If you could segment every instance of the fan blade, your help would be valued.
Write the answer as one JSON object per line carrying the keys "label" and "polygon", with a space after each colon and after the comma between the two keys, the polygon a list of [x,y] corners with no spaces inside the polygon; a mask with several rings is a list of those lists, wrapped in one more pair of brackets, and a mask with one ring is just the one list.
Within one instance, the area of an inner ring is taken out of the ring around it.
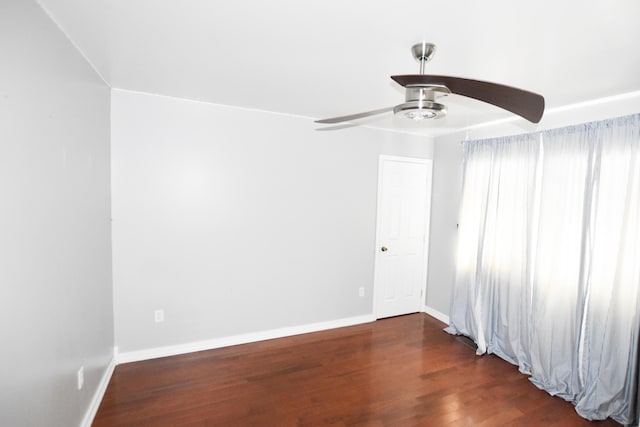
{"label": "fan blade", "polygon": [[389,107],[387,108],[379,109],[361,113],[331,118],[319,120],[316,120],[315,123],[329,124],[338,123],[349,121],[388,112],[393,110],[393,107]]}
{"label": "fan blade", "polygon": [[392,79],[402,86],[439,84],[448,87],[452,93],[476,99],[502,108],[520,116],[534,123],[538,123],[541,119],[544,112],[545,102],[543,97],[539,94],[508,86],[489,82],[449,76],[429,75],[417,74],[419,75],[405,75],[391,76]]}

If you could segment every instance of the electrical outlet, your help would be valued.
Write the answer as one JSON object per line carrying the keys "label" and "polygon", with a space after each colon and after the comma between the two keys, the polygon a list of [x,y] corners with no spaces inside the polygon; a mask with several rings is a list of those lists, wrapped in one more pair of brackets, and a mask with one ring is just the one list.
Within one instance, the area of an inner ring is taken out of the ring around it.
{"label": "electrical outlet", "polygon": [[365,295],[365,288],[363,287],[359,287],[359,295],[360,297],[364,297]]}
{"label": "electrical outlet", "polygon": [[164,311],[163,309],[159,309],[154,311],[154,319],[156,323],[159,323],[164,322]]}
{"label": "electrical outlet", "polygon": [[77,389],[80,390],[83,388],[84,382],[84,367],[82,366],[78,369],[77,374]]}

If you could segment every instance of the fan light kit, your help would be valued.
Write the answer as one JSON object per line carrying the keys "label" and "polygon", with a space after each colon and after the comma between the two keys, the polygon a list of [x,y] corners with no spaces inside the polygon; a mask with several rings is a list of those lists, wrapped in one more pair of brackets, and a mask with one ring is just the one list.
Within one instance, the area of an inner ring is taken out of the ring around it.
{"label": "fan light kit", "polygon": [[425,65],[434,55],[436,48],[434,44],[424,42],[412,46],[413,57],[420,62],[420,74],[390,76],[394,81],[405,88],[405,102],[394,107],[386,108],[355,114],[319,120],[315,123],[330,124],[345,122],[391,111],[397,116],[402,116],[413,120],[434,119],[444,117],[447,113],[447,107],[435,101],[437,93],[441,95],[455,94],[472,98],[497,106],[516,114],[534,123],[538,123],[543,115],[545,102],[542,96],[525,90],[489,82],[456,77],[424,74]]}
{"label": "fan light kit", "polygon": [[410,119],[419,120],[443,117],[447,112],[447,108],[445,105],[435,102],[435,92],[443,92],[445,95],[451,93],[445,86],[434,86],[428,87],[424,85],[414,85],[406,88],[405,103],[397,105],[393,109],[394,115],[401,115]]}

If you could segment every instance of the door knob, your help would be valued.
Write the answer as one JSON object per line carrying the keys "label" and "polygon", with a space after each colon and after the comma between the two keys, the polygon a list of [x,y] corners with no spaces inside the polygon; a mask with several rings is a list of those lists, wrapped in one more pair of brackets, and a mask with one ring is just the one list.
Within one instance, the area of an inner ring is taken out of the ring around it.
{"label": "door knob", "polygon": [[382,252],[384,252],[388,251],[388,248],[384,246],[382,246],[381,249]]}

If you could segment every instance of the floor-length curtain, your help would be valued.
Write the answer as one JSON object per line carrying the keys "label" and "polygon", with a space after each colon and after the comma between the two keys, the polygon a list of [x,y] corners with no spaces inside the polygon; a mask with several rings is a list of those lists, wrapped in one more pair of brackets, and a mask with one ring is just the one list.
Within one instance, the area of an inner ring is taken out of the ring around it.
{"label": "floor-length curtain", "polygon": [[640,114],[626,117],[522,136],[465,143],[464,181],[460,218],[457,274],[451,307],[449,332],[467,334],[478,343],[478,353],[495,353],[515,364],[539,387],[573,402],[581,415],[590,419],[613,418],[622,423],[632,423],[636,418],[640,274]]}
{"label": "floor-length curtain", "polygon": [[607,123],[601,127],[599,136],[601,156],[596,173],[590,232],[590,256],[586,264],[586,277],[589,293],[585,310],[584,331],[584,351],[580,360],[581,388],[577,401],[577,411],[588,418],[597,418],[600,413],[610,413],[615,419],[627,421],[627,414],[635,412],[631,400],[635,397],[638,384],[627,379],[636,378],[637,373],[640,283],[640,114],[633,117]]}
{"label": "floor-length curtain", "polygon": [[[451,332],[464,334],[474,338],[478,346],[478,355],[485,352],[496,353],[516,364],[520,358],[524,359],[528,344],[528,307],[530,300],[527,282],[531,247],[529,243],[533,224],[530,213],[535,199],[535,184],[539,147],[537,137],[533,135],[521,135],[514,137],[464,143],[465,158],[463,194],[459,233],[457,285],[454,289],[454,304],[450,312]],[[524,362],[520,368],[526,372],[529,364]]]}
{"label": "floor-length curtain", "polygon": [[587,255],[588,237],[584,234],[588,226],[592,188],[592,167],[597,144],[592,126],[582,126],[550,131],[543,134],[543,151],[540,181],[540,195],[537,210],[538,222],[535,257],[531,262],[533,266],[532,285],[531,360],[534,384],[556,395],[572,401],[579,388],[579,372],[577,365],[581,325],[586,292],[582,266]]}

